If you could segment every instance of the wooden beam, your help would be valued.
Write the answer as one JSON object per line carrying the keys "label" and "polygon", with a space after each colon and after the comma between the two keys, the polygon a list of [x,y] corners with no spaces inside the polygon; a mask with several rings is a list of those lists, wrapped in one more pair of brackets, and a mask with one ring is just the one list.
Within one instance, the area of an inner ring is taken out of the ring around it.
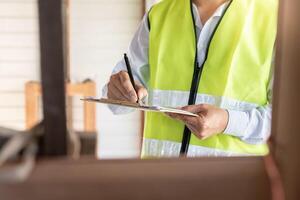
{"label": "wooden beam", "polygon": [[299,143],[300,139],[299,129],[300,97],[300,86],[299,82],[300,70],[300,59],[299,55],[300,47],[300,20],[299,22],[300,14],[299,10],[300,4],[300,0],[290,0],[286,1],[280,1],[279,24],[279,31],[277,45],[276,65],[275,76],[273,111],[273,115],[272,132],[275,136],[275,155],[282,178],[287,200],[296,200],[300,199],[300,192],[299,188],[300,184],[300,156],[299,158],[300,147]]}
{"label": "wooden beam", "polygon": [[270,199],[270,187],[267,175],[264,169],[263,161],[261,157],[250,157],[246,158],[211,158],[183,159],[114,160],[96,161],[93,159],[82,159],[78,161],[66,160],[59,160],[43,161],[39,162],[31,177],[26,182],[19,184],[10,184],[0,185],[0,193],[2,198],[6,200],[22,199],[23,200],[48,200],[53,199],[53,194],[56,200],[78,200],[82,199],[97,200],[101,199],[110,200],[128,199],[129,200],[172,200],[176,199],[189,200],[197,200],[201,199],[210,200],[266,200]]}
{"label": "wooden beam", "polygon": [[39,119],[38,112],[39,114],[39,97],[41,93],[40,85],[36,82],[32,82],[32,81],[25,84],[25,110],[26,130],[28,130],[34,126],[35,125],[36,125]]}
{"label": "wooden beam", "polygon": [[62,7],[62,0],[38,0],[39,16],[40,41],[41,57],[41,71],[43,98],[43,107],[45,131],[44,137],[42,141],[41,152],[43,155],[56,156],[66,155],[67,149],[67,139],[66,117],[65,94],[65,74],[64,61],[63,38]]}
{"label": "wooden beam", "polygon": [[[40,83],[31,81],[25,84],[25,99],[26,113],[25,111],[26,119],[26,127],[28,131],[31,127],[38,123],[39,119],[38,112],[39,114],[39,97],[42,95]],[[82,83],[74,83],[76,84],[67,83],[67,93],[66,95],[71,98],[75,96],[89,97],[90,96],[96,96],[96,83],[90,80]],[[96,104],[88,102],[83,102],[84,111],[84,132],[91,133],[96,133]]]}

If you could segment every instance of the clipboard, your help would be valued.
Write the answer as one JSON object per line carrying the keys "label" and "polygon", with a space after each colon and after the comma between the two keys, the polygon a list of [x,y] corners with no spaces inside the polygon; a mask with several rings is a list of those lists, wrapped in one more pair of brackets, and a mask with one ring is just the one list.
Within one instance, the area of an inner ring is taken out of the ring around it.
{"label": "clipboard", "polygon": [[170,113],[174,113],[184,115],[196,117],[199,115],[190,112],[175,108],[169,107],[157,106],[153,105],[153,106],[130,102],[118,100],[109,99],[103,98],[85,97],[80,100],[85,101],[97,103],[107,104],[125,107],[132,108],[138,110],[148,111],[153,112]]}

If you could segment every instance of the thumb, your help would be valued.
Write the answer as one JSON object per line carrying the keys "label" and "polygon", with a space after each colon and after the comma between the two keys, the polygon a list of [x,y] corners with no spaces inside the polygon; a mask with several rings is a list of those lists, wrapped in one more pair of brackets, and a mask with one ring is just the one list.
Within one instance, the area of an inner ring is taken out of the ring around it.
{"label": "thumb", "polygon": [[141,99],[142,99],[148,95],[148,93],[146,89],[146,88],[141,85],[137,84],[136,86],[138,98]]}

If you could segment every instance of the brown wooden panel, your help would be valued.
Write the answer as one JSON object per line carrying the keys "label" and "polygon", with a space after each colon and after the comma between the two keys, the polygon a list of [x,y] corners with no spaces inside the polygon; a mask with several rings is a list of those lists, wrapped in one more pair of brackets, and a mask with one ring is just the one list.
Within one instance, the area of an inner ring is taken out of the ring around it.
{"label": "brown wooden panel", "polygon": [[78,162],[63,160],[44,161],[40,162],[30,179],[26,182],[22,184],[18,184],[0,185],[0,190],[1,198],[8,200],[14,199],[31,200],[40,199],[73,200],[86,199],[93,200],[106,199],[104,200],[114,199],[118,200],[122,199],[135,200],[133,199],[154,200],[182,199],[195,200],[203,199],[210,200],[266,200],[270,199],[269,183],[264,168],[262,158],[200,158],[198,159],[174,159],[152,160],[127,160],[97,161],[84,159]]}
{"label": "brown wooden panel", "polygon": [[299,13],[300,4],[300,0],[290,0],[286,1],[281,1],[280,10],[279,31],[277,47],[276,66],[274,93],[273,116],[272,133],[275,137],[273,139],[275,146],[276,159],[280,170],[286,195],[286,199],[291,200],[300,200],[300,158],[299,154],[300,150],[299,140],[300,142],[299,125],[300,101],[300,85],[299,81],[300,73],[300,59],[299,55],[300,49],[300,11]]}

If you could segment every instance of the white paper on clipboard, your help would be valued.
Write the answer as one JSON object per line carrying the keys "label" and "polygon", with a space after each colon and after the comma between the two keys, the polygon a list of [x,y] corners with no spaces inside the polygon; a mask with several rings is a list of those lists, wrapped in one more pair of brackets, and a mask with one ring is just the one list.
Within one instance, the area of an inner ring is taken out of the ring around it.
{"label": "white paper on clipboard", "polygon": [[146,105],[124,101],[101,98],[87,97],[80,100],[85,101],[98,103],[114,105],[132,108],[139,110],[156,112],[169,113],[173,113],[180,114],[184,115],[197,117],[199,115],[190,112],[174,108],[169,107],[155,106]]}

